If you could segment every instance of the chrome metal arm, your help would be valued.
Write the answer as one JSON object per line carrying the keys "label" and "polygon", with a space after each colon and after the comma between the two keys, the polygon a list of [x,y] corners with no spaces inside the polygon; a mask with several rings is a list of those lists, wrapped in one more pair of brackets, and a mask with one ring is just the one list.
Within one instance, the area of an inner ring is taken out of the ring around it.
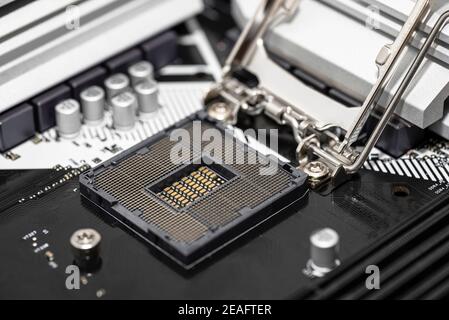
{"label": "chrome metal arm", "polygon": [[442,14],[433,28],[429,36],[418,53],[405,76],[386,109],[384,115],[380,121],[366,145],[364,150],[353,164],[349,166],[345,166],[345,170],[349,173],[353,173],[361,168],[368,157],[370,152],[377,142],[400,101],[421,66],[423,61],[431,48],[432,45],[442,31],[449,23],[449,11],[447,11]]}
{"label": "chrome metal arm", "polygon": [[[442,30],[449,22],[449,12],[444,13],[440,18],[414,60],[407,68],[406,74],[390,100],[380,120],[369,136],[368,141],[361,151],[357,152],[352,146],[359,136],[373,110],[397,73],[402,72],[400,66],[403,61],[405,50],[412,40],[420,25],[430,13],[430,0],[418,0],[397,39],[393,43],[382,48],[376,60],[379,70],[379,78],[361,107],[349,109],[313,90],[307,87],[270,60],[263,44],[263,37],[273,24],[294,13],[299,4],[299,0],[264,0],[242,34],[228,60],[224,69],[224,80],[211,91],[206,100],[206,105],[210,106],[217,103],[226,104],[233,110],[225,120],[231,123],[235,120],[235,115],[240,111],[251,115],[264,113],[282,125],[287,125],[292,128],[294,137],[298,145],[297,154],[300,165],[305,168],[317,159],[328,167],[332,178],[343,171],[347,174],[354,174],[361,168],[377,142],[415,76],[433,43]],[[259,87],[251,88],[233,77],[233,71],[243,68],[255,74],[259,80]],[[335,134],[335,127],[347,133],[343,138]]]}
{"label": "chrome metal arm", "polygon": [[255,50],[257,50],[257,41],[263,37],[268,29],[277,21],[281,21],[285,17],[292,15],[298,7],[300,0],[262,0],[258,8],[256,13],[243,31],[226,62],[224,69],[225,74],[237,66],[240,67],[246,67],[250,62]]}
{"label": "chrome metal arm", "polygon": [[392,45],[387,45],[382,48],[378,55],[376,62],[379,69],[379,77],[365,101],[363,105],[360,115],[352,127],[347,133],[344,143],[341,144],[341,150],[343,146],[352,144],[357,140],[369,116],[376,105],[379,98],[387,86],[389,81],[397,68],[398,62],[402,53],[403,53],[410,41],[415,31],[417,31],[419,26],[429,11],[430,0],[418,0],[412,12],[403,27],[400,33]]}

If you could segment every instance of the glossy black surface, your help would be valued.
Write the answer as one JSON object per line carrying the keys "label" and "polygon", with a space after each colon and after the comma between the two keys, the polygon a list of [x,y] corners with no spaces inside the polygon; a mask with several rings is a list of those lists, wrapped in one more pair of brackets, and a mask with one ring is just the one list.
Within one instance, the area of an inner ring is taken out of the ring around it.
{"label": "glossy black surface", "polygon": [[[309,236],[316,228],[331,227],[338,231],[341,237],[341,254],[343,262],[390,234],[410,219],[436,208],[447,195],[446,187],[431,183],[416,181],[368,172],[362,172],[359,178],[342,186],[327,198],[311,192],[305,205],[299,211],[284,215],[257,230],[192,272],[182,272],[143,243],[110,221],[103,220],[90,208],[82,204],[76,180],[71,182],[40,199],[20,204],[0,213],[0,255],[2,259],[0,266],[0,298],[17,298],[96,299],[96,292],[103,288],[106,292],[105,298],[144,299],[150,298],[199,299],[234,299],[285,298],[313,287],[315,283],[304,276],[302,270],[309,258]],[[68,291],[65,286],[65,268],[74,262],[68,240],[75,230],[86,227],[97,229],[103,237],[101,260],[102,266],[79,291]],[[44,255],[45,251],[53,252],[58,268],[52,269]],[[407,187],[411,194],[406,197],[394,195],[395,186]],[[23,240],[24,235],[37,231],[35,248],[32,240]],[[49,247],[37,254],[33,251],[47,243]],[[7,179],[17,173],[3,173],[0,179]],[[16,176],[15,181],[19,181],[22,177]],[[42,230],[49,231],[46,236]]]}

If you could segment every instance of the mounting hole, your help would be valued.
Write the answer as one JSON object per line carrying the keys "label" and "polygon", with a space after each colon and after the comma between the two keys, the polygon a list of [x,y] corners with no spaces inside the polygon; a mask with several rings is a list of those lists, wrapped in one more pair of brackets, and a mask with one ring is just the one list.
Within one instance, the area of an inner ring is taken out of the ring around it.
{"label": "mounting hole", "polygon": [[392,192],[394,196],[401,198],[405,198],[409,196],[410,196],[410,190],[407,186],[403,185],[394,185],[393,188]]}

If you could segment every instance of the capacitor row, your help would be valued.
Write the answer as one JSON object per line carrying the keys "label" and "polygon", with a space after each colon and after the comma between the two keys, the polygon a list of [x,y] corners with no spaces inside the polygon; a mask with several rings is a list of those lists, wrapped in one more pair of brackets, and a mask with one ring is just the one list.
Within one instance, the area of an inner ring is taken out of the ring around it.
{"label": "capacitor row", "polygon": [[104,84],[105,90],[98,86],[92,86],[83,91],[80,96],[80,102],[73,99],[63,101],[57,105],[55,109],[56,115],[56,123],[58,132],[61,137],[69,139],[75,138],[79,135],[82,124],[82,118],[87,125],[99,125],[103,123],[106,109],[112,112],[113,125],[116,130],[125,131],[130,130],[134,127],[136,120],[139,115],[143,118],[149,117],[160,108],[158,83],[154,80],[154,68],[149,62],[143,61],[130,67],[128,71],[129,76],[120,73],[107,78]]}

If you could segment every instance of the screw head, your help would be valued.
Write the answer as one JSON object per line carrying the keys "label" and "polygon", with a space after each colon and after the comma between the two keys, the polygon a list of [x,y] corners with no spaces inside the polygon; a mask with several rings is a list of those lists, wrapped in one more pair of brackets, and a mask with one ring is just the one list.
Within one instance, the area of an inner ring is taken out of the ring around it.
{"label": "screw head", "polygon": [[92,229],[80,229],[73,234],[70,240],[70,242],[73,248],[82,251],[88,251],[93,249],[97,247],[101,241],[101,236],[96,230]]}
{"label": "screw head", "polygon": [[222,122],[228,121],[233,118],[232,109],[232,108],[225,103],[220,102],[216,103],[215,103],[208,108],[208,114],[210,117],[219,121],[224,121]]}
{"label": "screw head", "polygon": [[305,173],[309,175],[309,177],[313,180],[321,180],[327,178],[330,172],[329,168],[323,163],[319,161],[315,161],[307,164],[304,169]]}

